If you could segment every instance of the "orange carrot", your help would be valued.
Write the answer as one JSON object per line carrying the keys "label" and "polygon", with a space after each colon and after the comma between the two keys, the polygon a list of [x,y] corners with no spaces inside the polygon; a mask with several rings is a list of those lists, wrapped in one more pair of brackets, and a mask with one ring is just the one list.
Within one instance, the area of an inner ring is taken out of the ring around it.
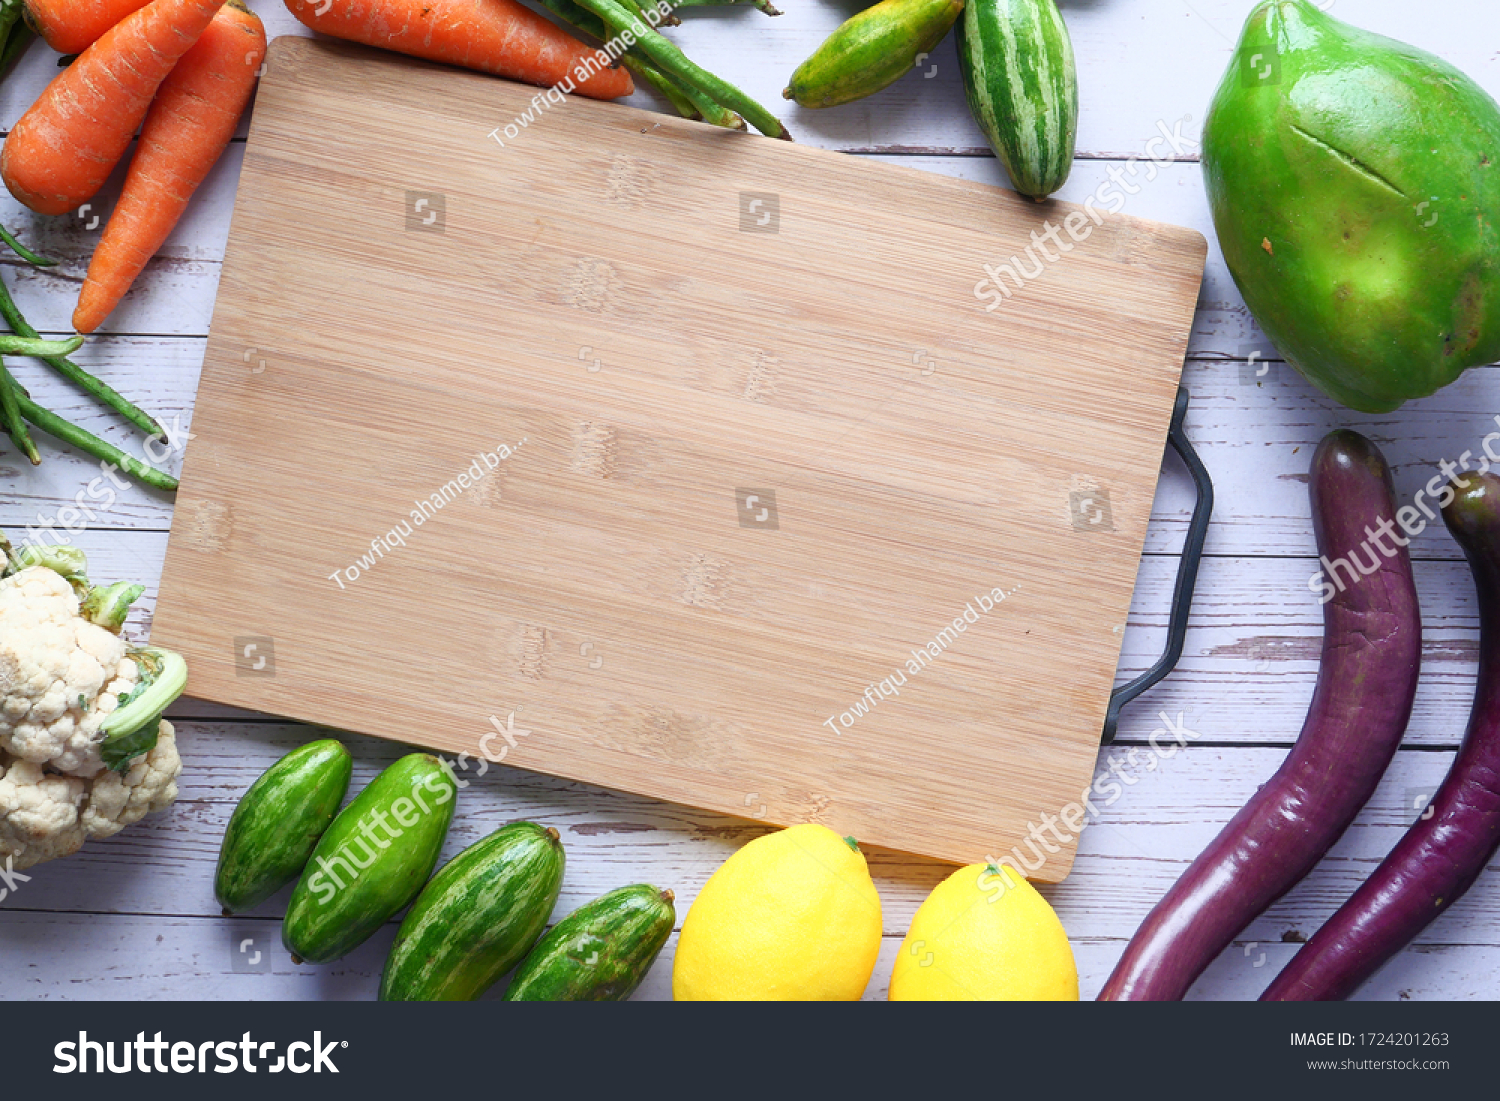
{"label": "orange carrot", "polygon": [[25,19],[50,48],[64,54],[79,54],[116,24],[146,4],[150,0],[25,0]]}
{"label": "orange carrot", "polygon": [[592,98],[611,99],[629,95],[634,90],[630,75],[622,68],[598,68],[610,62],[605,54],[575,39],[560,27],[513,0],[284,0],[288,8],[305,26],[332,36],[435,61],[439,61],[542,86],[563,85]]}
{"label": "orange carrot", "polygon": [[210,22],[223,0],[154,0],[106,32],[54,79],[15,125],[0,151],[0,177],[17,200],[40,214],[57,214],[74,209],[97,193],[123,155],[158,86]]}
{"label": "orange carrot", "polygon": [[73,317],[74,328],[81,333],[93,333],[109,315],[174,228],[191,198],[230,141],[249,98],[267,45],[261,21],[238,0],[227,0],[194,46],[184,54],[160,88],[148,112],[118,203],[94,252]]}

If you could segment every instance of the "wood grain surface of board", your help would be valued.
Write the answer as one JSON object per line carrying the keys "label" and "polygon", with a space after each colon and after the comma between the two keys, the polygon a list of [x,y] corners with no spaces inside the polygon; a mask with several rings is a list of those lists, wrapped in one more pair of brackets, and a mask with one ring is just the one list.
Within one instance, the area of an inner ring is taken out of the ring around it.
{"label": "wood grain surface of board", "polygon": [[1019,852],[1035,880],[1060,881],[1073,861],[1077,828],[1055,823],[1090,783],[1206,253],[1199,233],[1061,203],[593,101],[549,102],[534,88],[321,40],[277,40],[255,106],[152,634],[188,657],[193,696],[447,751],[463,776],[510,765],[774,823],[821,822],[860,841],[963,863]]}

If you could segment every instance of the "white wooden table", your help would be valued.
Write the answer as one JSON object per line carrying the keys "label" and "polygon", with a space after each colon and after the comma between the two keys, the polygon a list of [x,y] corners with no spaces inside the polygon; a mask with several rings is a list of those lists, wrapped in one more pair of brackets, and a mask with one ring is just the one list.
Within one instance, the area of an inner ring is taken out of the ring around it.
{"label": "white wooden table", "polygon": [[[1315,566],[1305,483],[1313,446],[1333,426],[1352,425],[1377,440],[1394,468],[1401,500],[1490,431],[1500,400],[1494,368],[1476,369],[1442,393],[1383,417],[1340,410],[1275,359],[1231,282],[1214,240],[1195,152],[1129,196],[1125,213],[1197,227],[1212,244],[1184,380],[1194,396],[1187,427],[1212,473],[1219,494],[1184,656],[1176,674],[1127,709],[1113,753],[1144,762],[1146,740],[1164,710],[1203,737],[1138,778],[1085,834],[1072,878],[1047,892],[1075,943],[1084,997],[1094,996],[1138,923],[1189,861],[1277,766],[1299,729],[1313,687],[1321,632],[1320,610],[1305,583]],[[294,967],[278,940],[285,892],[245,919],[221,919],[210,888],[220,835],[237,798],[271,761],[311,736],[308,728],[184,699],[173,708],[185,764],[179,802],[167,813],[41,869],[0,905],[0,998],[372,999],[394,926],[329,968]],[[1417,537],[1412,548],[1426,623],[1425,667],[1407,740],[1369,806],[1318,870],[1247,930],[1194,987],[1192,998],[1253,999],[1294,950],[1375,866],[1413,816],[1408,804],[1441,781],[1466,722],[1473,691],[1478,625],[1468,570],[1440,525]],[[779,99],[787,75],[856,5],[824,0],[789,0],[780,19],[746,9],[693,10],[671,34],[691,56],[784,113],[798,141],[984,182],[1006,183],[964,104],[951,36],[915,71],[880,96],[826,112],[800,111]],[[1077,52],[1082,101],[1077,164],[1062,197],[1080,201],[1166,124],[1194,138],[1253,0],[1062,0]],[[502,768],[467,790],[445,857],[518,816],[558,827],[567,846],[568,869],[558,914],[618,885],[645,880],[678,892],[680,918],[714,868],[764,826]],[[163,419],[189,421],[244,145],[234,144],[159,257],[79,360]],[[1463,999],[1500,996],[1500,868],[1495,869],[1359,994],[1376,999]],[[38,218],[3,196],[0,219],[63,265],[44,275],[5,259],[3,275],[30,320],[47,335],[64,334],[99,226],[119,180],[81,217]],[[1412,5],[1399,0],[1336,0],[1335,15],[1445,56],[1500,96],[1500,57],[1489,0]],[[146,637],[172,514],[171,496],[133,488],[79,538],[97,580],[138,579],[150,586],[127,630]],[[1166,459],[1118,675],[1123,682],[1160,651],[1177,555],[1193,499],[1185,471]],[[13,530],[52,515],[98,472],[93,462],[45,439],[43,467],[33,470],[4,445],[0,527]],[[884,998],[893,956],[916,907],[949,868],[888,852],[871,856],[885,911],[885,950],[866,997]],[[124,446],[130,435],[38,364],[18,360],[17,371],[41,402]],[[0,90],[0,121],[8,128],[55,72],[55,57],[38,43]],[[357,786],[400,753],[398,747],[354,737]],[[306,33],[276,0],[251,0],[271,36]],[[671,944],[637,997],[670,997]],[[1254,353],[1271,362],[1260,378],[1244,366]]]}

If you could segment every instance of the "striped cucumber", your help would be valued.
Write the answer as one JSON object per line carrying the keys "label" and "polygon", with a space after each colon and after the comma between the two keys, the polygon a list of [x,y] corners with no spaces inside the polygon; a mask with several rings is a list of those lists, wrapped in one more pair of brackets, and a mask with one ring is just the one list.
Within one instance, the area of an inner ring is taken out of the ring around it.
{"label": "striped cucumber", "polygon": [[1040,201],[1063,186],[1071,170],[1077,129],[1078,95],[1073,51],[1067,28],[1053,0],[969,0],[958,25],[957,40],[961,74],[972,115],[1006,169],[1016,191]]}
{"label": "striped cucumber", "polygon": [[404,919],[387,961],[379,995],[383,1001],[460,1001],[476,999],[525,956],[544,931],[561,888],[566,858],[557,831],[528,822],[508,824],[460,853],[435,876]]}
{"label": "striped cucumber", "polygon": [[306,744],[283,757],[252,784],[235,809],[225,831],[215,876],[215,894],[226,915],[250,910],[299,876],[324,832],[332,822],[349,788],[353,758],[338,740],[326,739]]}
{"label": "striped cucumber", "polygon": [[883,0],[843,23],[793,74],[782,96],[810,109],[837,106],[872,94],[890,85],[915,66],[918,58],[931,52],[952,27],[964,5],[964,0]]}
{"label": "striped cucumber", "polygon": [[579,908],[551,929],[522,963],[504,998],[510,1001],[624,1001],[640,984],[663,948],[676,922],[673,891],[640,884],[617,889]]}
{"label": "striped cucumber", "polygon": [[320,840],[292,896],[283,926],[283,943],[295,958],[314,963],[335,961],[357,947],[419,894],[436,864],[451,821],[457,787],[451,772],[436,756],[413,753],[397,761],[372,781],[338,816]]}

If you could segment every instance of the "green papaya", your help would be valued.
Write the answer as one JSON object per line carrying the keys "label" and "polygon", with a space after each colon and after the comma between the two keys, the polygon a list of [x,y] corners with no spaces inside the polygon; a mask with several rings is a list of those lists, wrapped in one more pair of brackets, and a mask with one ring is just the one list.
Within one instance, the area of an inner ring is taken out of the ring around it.
{"label": "green papaya", "polygon": [[1452,65],[1413,47],[1345,25],[1306,0],[1268,0],[1249,15],[1234,61],[1214,97],[1205,126],[1202,159],[1217,236],[1232,274],[1256,320],[1287,361],[1329,396],[1358,411],[1382,414],[1446,386],[1466,369],[1500,357],[1500,105]]}
{"label": "green papaya", "polygon": [[846,20],[793,74],[782,96],[810,109],[842,105],[870,95],[894,83],[934,49],[951,28],[963,8],[964,0],[884,0]]}

